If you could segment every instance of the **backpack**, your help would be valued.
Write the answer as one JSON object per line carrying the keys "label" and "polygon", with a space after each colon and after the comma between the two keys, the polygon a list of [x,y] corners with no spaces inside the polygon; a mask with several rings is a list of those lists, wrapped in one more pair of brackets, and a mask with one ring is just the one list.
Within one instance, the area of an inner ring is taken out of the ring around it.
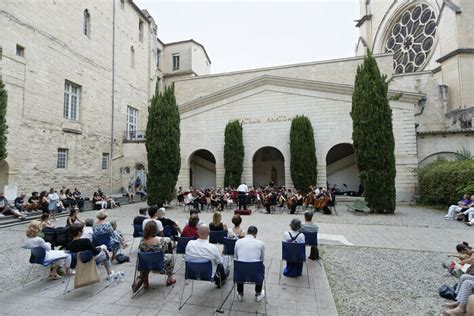
{"label": "backpack", "polygon": [[115,257],[116,261],[120,264],[127,262],[130,262],[130,258],[127,256],[123,254],[117,254]]}

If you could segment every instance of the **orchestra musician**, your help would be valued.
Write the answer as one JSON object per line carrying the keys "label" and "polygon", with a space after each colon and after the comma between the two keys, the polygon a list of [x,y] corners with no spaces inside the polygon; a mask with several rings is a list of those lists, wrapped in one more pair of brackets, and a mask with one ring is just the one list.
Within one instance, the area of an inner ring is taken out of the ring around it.
{"label": "orchestra musician", "polygon": [[324,214],[331,214],[331,212],[329,208],[329,205],[332,201],[332,197],[330,193],[324,188],[321,188],[314,202],[314,206],[317,211],[319,210],[323,211]]}

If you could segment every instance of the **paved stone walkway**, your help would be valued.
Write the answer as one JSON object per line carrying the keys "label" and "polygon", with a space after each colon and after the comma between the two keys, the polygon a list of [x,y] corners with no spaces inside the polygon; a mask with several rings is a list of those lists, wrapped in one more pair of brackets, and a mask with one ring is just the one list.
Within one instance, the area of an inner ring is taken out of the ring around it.
{"label": "paved stone walkway", "polygon": [[[27,274],[29,253],[20,249],[24,236],[25,225],[0,230],[0,265],[5,268],[0,272],[0,314],[17,314],[31,312],[36,315],[75,314],[93,313],[104,314],[124,313],[128,314],[191,315],[211,315],[219,303],[221,293],[211,284],[195,281],[194,294],[182,310],[178,312],[180,293],[184,281],[182,268],[176,276],[177,283],[173,288],[164,287],[165,277],[160,275],[152,275],[151,282],[158,289],[145,291],[135,298],[131,300],[131,286],[136,258],[136,252],[131,253],[131,262],[113,266],[114,271],[122,270],[126,272],[126,282],[112,285],[98,294],[91,297],[94,287],[76,290],[63,296],[64,284],[42,292],[38,290],[49,282],[43,281],[24,288],[19,287],[20,277]],[[367,247],[421,250],[431,250],[441,252],[453,252],[453,245],[463,240],[474,244],[472,229],[460,223],[442,220],[442,212],[424,208],[399,206],[395,215],[370,215],[347,212],[342,204],[338,206],[338,216],[328,216],[316,213],[314,220],[319,223],[321,236],[320,243],[333,245],[352,244],[356,247],[362,246]],[[255,224],[259,230],[258,238],[266,243],[267,295],[267,313],[271,315],[336,315],[337,313],[330,287],[323,267],[324,263],[308,262],[311,287],[307,287],[306,268],[303,277],[295,279],[282,278],[282,284],[278,286],[282,232],[288,229],[288,225],[294,215],[257,213],[243,217],[242,228]],[[109,220],[117,219],[120,230],[128,234],[132,233],[131,219],[136,215],[138,208],[145,205],[141,203],[127,206],[109,211]],[[254,314],[257,310],[263,314],[264,306],[254,301],[252,286],[247,286],[245,301],[241,303],[236,301],[232,308],[232,315]],[[184,212],[182,207],[173,207],[167,210],[167,216],[183,224],[189,214]],[[223,221],[229,224],[233,212],[227,211],[223,213]],[[212,213],[201,213],[201,218],[206,222],[210,222]],[[81,218],[94,217],[94,212],[80,213]],[[232,285],[229,281],[224,288],[224,295],[231,290]],[[230,298],[223,307],[228,315],[231,302]],[[63,226],[65,219],[57,221],[57,226]],[[108,283],[104,280],[96,289]],[[186,287],[185,297],[189,292],[191,287]],[[344,242],[338,241],[342,235]],[[102,276],[105,272],[101,269]]]}

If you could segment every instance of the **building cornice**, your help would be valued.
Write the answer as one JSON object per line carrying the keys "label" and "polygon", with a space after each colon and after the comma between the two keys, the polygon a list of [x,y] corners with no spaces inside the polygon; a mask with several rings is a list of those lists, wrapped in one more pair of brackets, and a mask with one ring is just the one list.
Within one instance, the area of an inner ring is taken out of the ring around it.
{"label": "building cornice", "polygon": [[199,76],[192,70],[187,70],[185,71],[180,71],[172,73],[167,73],[163,75],[163,78],[169,78],[182,76],[186,75]]}
{"label": "building cornice", "polygon": [[[180,112],[183,113],[188,112],[209,104],[217,102],[224,99],[229,98],[255,88],[265,85],[271,85],[289,88],[309,90],[325,92],[346,95],[352,95],[354,89],[353,85],[326,82],[277,76],[267,75],[263,75],[259,77],[230,87],[195,100],[190,101],[179,106]],[[388,95],[400,102],[416,104],[425,95],[423,94],[403,91],[389,90]]]}
{"label": "building cornice", "polygon": [[459,48],[443,56],[436,60],[436,62],[441,63],[451,58],[461,54],[474,54],[474,48]]}
{"label": "building cornice", "polygon": [[421,136],[430,135],[440,135],[459,134],[473,134],[474,132],[474,130],[472,129],[466,129],[464,130],[439,130],[427,131],[417,132],[417,135]]}

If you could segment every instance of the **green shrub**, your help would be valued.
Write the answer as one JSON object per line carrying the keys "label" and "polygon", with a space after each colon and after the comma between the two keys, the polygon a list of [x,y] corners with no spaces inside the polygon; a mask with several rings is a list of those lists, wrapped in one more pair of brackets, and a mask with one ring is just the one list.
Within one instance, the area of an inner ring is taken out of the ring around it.
{"label": "green shrub", "polygon": [[420,201],[425,204],[434,205],[449,205],[458,202],[464,193],[474,194],[474,160],[449,161],[443,160],[438,160],[424,167],[419,173]]}
{"label": "green shrub", "polygon": [[230,186],[235,187],[239,186],[241,182],[241,177],[243,169],[244,150],[243,139],[243,131],[242,126],[240,122],[236,120],[227,123],[225,130],[224,161],[225,174],[224,177],[224,186],[226,187]]}
{"label": "green shrub", "polygon": [[317,177],[317,160],[315,152],[314,132],[311,122],[306,116],[296,116],[292,121],[290,132],[290,156],[291,154],[290,167],[291,177],[295,188],[299,190],[307,191],[309,186],[316,185]]}

